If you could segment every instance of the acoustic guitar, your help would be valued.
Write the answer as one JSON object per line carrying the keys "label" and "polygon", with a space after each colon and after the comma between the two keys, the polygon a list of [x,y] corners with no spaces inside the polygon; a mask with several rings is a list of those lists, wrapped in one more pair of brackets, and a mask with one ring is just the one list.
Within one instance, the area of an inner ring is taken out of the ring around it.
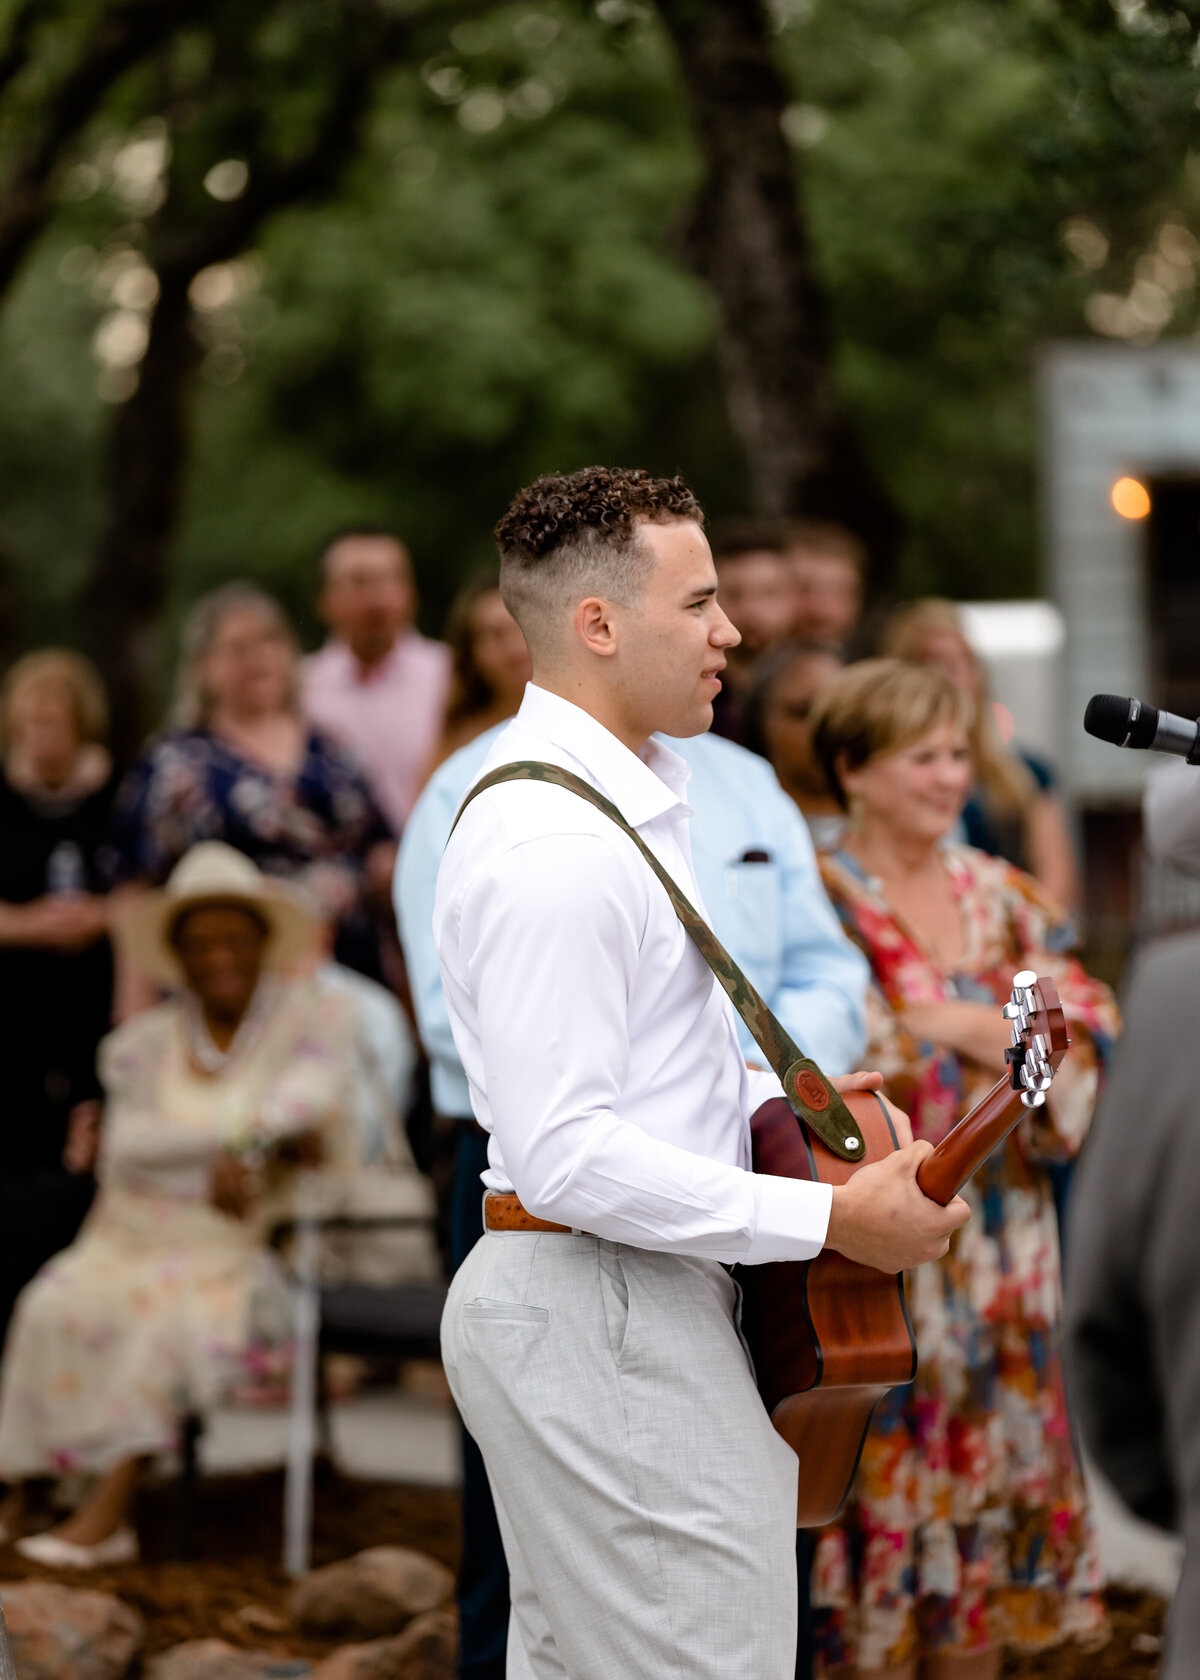
{"label": "acoustic guitar", "polygon": [[[774,1425],[801,1459],[798,1527],[819,1527],[835,1518],[848,1496],[874,1409],[888,1389],[911,1382],[916,1372],[916,1349],[901,1277],[885,1275],[826,1249],[813,1260],[740,1268],[744,1332],[754,1359],[759,1388]],[[1071,1040],[1054,982],[1025,970],[1015,976],[1012,997],[1002,1012],[1013,1030],[1007,1072],[922,1163],[917,1179],[921,1190],[940,1205],[948,1203],[1030,1108],[1040,1107]],[[840,1186],[864,1165],[882,1159],[900,1147],[885,1105],[872,1092],[844,1096],[865,1144],[860,1161],[839,1158],[783,1098],[766,1103],[751,1117],[754,1171]]]}

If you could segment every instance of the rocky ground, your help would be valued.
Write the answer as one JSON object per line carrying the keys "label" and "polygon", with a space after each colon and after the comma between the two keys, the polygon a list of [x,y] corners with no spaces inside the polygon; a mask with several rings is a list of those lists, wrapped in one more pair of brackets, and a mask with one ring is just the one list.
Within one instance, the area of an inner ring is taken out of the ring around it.
{"label": "rocky ground", "polygon": [[[300,1630],[292,1614],[291,1587],[279,1565],[283,1479],[276,1472],[210,1477],[200,1483],[192,1537],[194,1561],[179,1561],[178,1549],[179,1492],[171,1483],[146,1492],[137,1515],[145,1555],[140,1565],[77,1575],[43,1572],[8,1549],[0,1550],[0,1582],[44,1579],[114,1594],[144,1622],[141,1656],[160,1680],[173,1680],[175,1671],[151,1660],[187,1640],[218,1640],[239,1651],[262,1653],[275,1659],[274,1676],[294,1675],[326,1664],[318,1680],[392,1672],[383,1658],[357,1671],[339,1655],[337,1667],[328,1663],[332,1652],[345,1653],[347,1640],[377,1637],[370,1629]],[[320,1567],[376,1546],[411,1547],[453,1568],[458,1546],[457,1496],[452,1491],[350,1479],[324,1468],[317,1477],[313,1562]],[[1005,1676],[1042,1680],[1134,1680],[1155,1675],[1160,1656],[1163,1605],[1150,1594],[1110,1589],[1113,1641],[1101,1652],[1057,1651],[1009,1663]],[[438,1680],[453,1673],[443,1638],[431,1638],[425,1656],[403,1672]],[[210,1680],[238,1679],[215,1646],[191,1671]],[[19,1680],[43,1680],[46,1672],[39,1663],[18,1661]]]}

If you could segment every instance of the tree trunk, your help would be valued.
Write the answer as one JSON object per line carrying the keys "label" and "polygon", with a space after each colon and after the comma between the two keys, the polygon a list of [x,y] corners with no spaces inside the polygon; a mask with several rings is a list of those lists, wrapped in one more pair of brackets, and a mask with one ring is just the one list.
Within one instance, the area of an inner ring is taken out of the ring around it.
{"label": "tree trunk", "polygon": [[0,670],[7,670],[22,650],[23,630],[20,593],[18,588],[14,554],[6,539],[0,536]]}
{"label": "tree trunk", "polygon": [[691,218],[686,247],[690,263],[713,291],[720,315],[719,346],[731,418],[746,450],[754,490],[761,512],[835,520],[857,533],[869,547],[874,583],[886,584],[892,573],[901,530],[900,517],[837,396],[829,315],[804,222],[793,155],[781,123],[792,97],[772,54],[769,22],[762,0],[659,0],[659,11],[675,44],[706,172]]}
{"label": "tree trunk", "polygon": [[[160,627],[171,586],[170,552],[179,517],[189,453],[189,405],[200,350],[191,333],[189,288],[197,273],[215,263],[227,261],[249,247],[269,218],[285,207],[320,196],[334,188],[357,148],[375,79],[409,42],[408,26],[371,3],[349,6],[340,42],[345,57],[333,66],[325,106],[307,143],[288,158],[252,169],[250,189],[232,203],[175,204],[172,192],[149,231],[146,256],[161,285],[136,391],[115,415],[108,442],[105,480],[107,511],[94,562],[81,594],[86,631],[111,692],[115,752],[126,760],[146,735],[150,700],[159,673]],[[251,29],[258,27],[252,8],[246,14]]]}
{"label": "tree trunk", "polygon": [[107,442],[107,502],[105,522],[81,600],[85,635],[108,686],[113,720],[113,749],[119,762],[126,762],[146,732],[148,700],[158,675],[160,627],[169,589],[168,555],[180,508],[188,440],[188,412],[191,377],[199,352],[190,330],[189,273],[163,273],[137,390],[116,412]]}

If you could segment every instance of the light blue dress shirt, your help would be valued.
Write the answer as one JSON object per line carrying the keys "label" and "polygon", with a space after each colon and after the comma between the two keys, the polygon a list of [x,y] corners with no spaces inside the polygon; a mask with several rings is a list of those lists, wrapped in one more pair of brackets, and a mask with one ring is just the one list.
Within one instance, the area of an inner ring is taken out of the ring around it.
{"label": "light blue dress shirt", "polygon": [[[864,999],[868,973],[865,960],[844,934],[823,889],[808,828],[765,760],[718,736],[706,734],[684,740],[663,738],[691,767],[687,798],[692,808],[691,844],[695,873],[713,929],[803,1051],[832,1076],[854,1069],[862,1055],[865,1037]],[[456,812],[486,758],[500,725],[460,749],[435,772],[411,813],[402,838],[394,885],[395,907],[421,1039],[430,1061],[433,1105],[439,1114],[464,1118],[471,1113],[468,1087],[453,1041],[432,934],[432,916],[438,868]],[[739,1032],[747,1059],[762,1065],[762,1054],[740,1022]]]}

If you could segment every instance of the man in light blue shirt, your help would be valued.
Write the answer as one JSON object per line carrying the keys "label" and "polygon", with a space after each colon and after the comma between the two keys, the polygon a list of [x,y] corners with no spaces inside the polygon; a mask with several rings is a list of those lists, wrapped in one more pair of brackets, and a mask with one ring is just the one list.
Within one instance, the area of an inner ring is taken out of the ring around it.
{"label": "man in light blue shirt", "polygon": [[[864,1001],[868,970],[864,958],[844,935],[823,889],[807,827],[765,760],[716,735],[666,742],[692,769],[686,795],[692,807],[691,843],[695,873],[712,927],[802,1050],[833,1077],[859,1066],[865,1038]],[[468,1086],[452,1038],[431,924],[438,867],[456,812],[482,766],[498,730],[492,730],[461,749],[440,767],[422,793],[404,831],[395,881],[395,906],[422,1043],[430,1060],[433,1107],[439,1116],[460,1122],[450,1237],[452,1265],[456,1268],[482,1232],[480,1175],[487,1165],[487,1137],[472,1120]],[[502,1680],[508,1612],[507,1576],[482,1462],[469,1438],[464,1443],[463,1560],[459,1583],[461,1626],[460,1680]],[[739,1022],[746,1060],[762,1066],[761,1052]]]}

